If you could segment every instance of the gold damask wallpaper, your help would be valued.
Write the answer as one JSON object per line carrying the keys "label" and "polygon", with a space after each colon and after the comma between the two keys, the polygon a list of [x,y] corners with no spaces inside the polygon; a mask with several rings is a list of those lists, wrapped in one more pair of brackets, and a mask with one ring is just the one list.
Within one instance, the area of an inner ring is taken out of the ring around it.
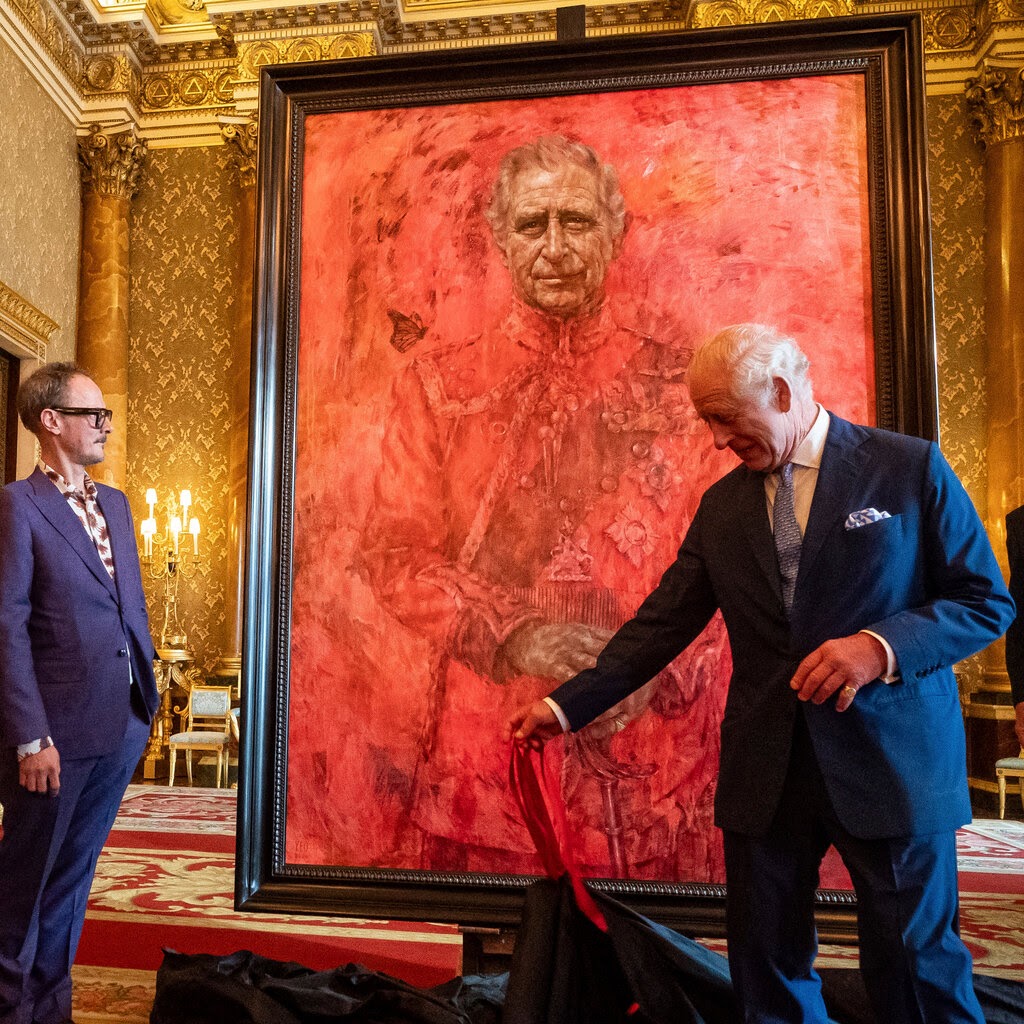
{"label": "gold damask wallpaper", "polygon": [[[984,205],[983,150],[973,134],[963,95],[932,97],[927,102],[929,167],[940,425],[940,441],[944,453],[965,486],[984,521],[987,507],[986,374],[984,300]],[[984,677],[984,655],[977,655],[961,663],[958,670],[963,691],[977,690]]]}
{"label": "gold damask wallpaper", "polygon": [[984,283],[984,206],[983,151],[974,136],[963,95],[931,97],[927,104],[929,162],[941,442],[944,453],[968,490],[983,519],[986,514],[986,427]]}
{"label": "gold damask wallpaper", "polygon": [[[130,238],[130,293],[129,420],[127,490],[137,520],[146,515],[145,491],[156,487],[161,503],[156,512],[161,527],[166,520],[165,500],[190,487],[201,526],[201,565],[196,579],[180,581],[179,614],[199,664],[208,671],[221,653],[226,587],[226,523],[228,448],[228,380],[237,279],[239,186],[228,147],[154,150],[148,154],[143,168],[140,191],[132,203]],[[150,614],[155,635],[161,629],[161,584],[147,580]]]}
{"label": "gold damask wallpaper", "polygon": [[81,211],[75,129],[6,43],[0,39],[0,219],[6,244],[0,245],[0,281],[60,325],[51,337],[48,358],[65,359],[74,357]]}

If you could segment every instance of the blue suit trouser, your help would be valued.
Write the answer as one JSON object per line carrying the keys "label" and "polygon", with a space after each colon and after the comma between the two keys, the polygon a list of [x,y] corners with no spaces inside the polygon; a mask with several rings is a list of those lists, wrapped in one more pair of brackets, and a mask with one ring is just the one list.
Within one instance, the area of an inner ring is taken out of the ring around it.
{"label": "blue suit trouser", "polygon": [[0,804],[4,806],[3,833],[0,850],[0,1024],[55,1024],[71,1017],[71,970],[84,922],[87,901],[99,853],[109,833],[126,788],[145,748],[150,728],[132,712],[121,748],[101,757],[61,760],[60,789],[56,796],[30,793],[19,784],[15,751],[5,751],[0,769]]}
{"label": "blue suit trouser", "polygon": [[802,714],[798,715],[792,756],[780,806],[768,834],[759,838],[725,832],[728,952],[733,981],[749,1024],[826,1024],[828,1019],[814,962],[818,948],[813,909],[820,864],[829,846],[834,844],[850,874],[856,892],[861,973],[879,1024],[986,1024],[973,989],[971,956],[959,937],[955,832],[871,841],[852,836],[838,822],[815,759]]}

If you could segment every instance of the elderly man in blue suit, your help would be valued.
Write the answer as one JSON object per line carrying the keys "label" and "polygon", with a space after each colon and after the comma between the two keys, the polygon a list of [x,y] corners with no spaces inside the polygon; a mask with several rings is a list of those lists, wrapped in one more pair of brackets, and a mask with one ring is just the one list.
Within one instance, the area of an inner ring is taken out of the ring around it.
{"label": "elderly man in blue suit", "polygon": [[99,852],[110,830],[121,799],[145,747],[157,699],[152,663],[154,655],[131,516],[125,494],[90,480],[85,468],[101,461],[112,426],[99,386],[72,363],[53,363],[40,368],[22,383],[18,393],[19,416],[39,440],[40,464],[29,478],[9,485],[0,492],[0,803],[3,807],[3,836],[0,840],[0,1023],[5,1024],[58,1024],[71,1018],[71,967],[84,921],[87,898]]}
{"label": "elderly man in blue suit", "polygon": [[998,638],[1014,613],[986,535],[971,502],[934,443],[848,423],[814,403],[806,358],[794,341],[760,325],[727,327],[696,352],[688,373],[692,400],[719,449],[730,448],[743,463],[706,491],[676,560],[635,615],[611,640],[595,664],[511,718],[506,735],[536,746],[564,730],[580,728],[661,670],[721,611],[730,637],[733,671],[722,727],[716,822],[724,831],[727,880],[727,931],[731,974],[748,1021],[760,1024],[824,1024],[828,1019],[814,965],[816,946],[813,905],[820,863],[830,844],[840,852],[857,890],[861,971],[879,1024],[985,1024],[973,990],[971,957],[959,938],[955,829],[971,818],[958,687],[950,666]]}

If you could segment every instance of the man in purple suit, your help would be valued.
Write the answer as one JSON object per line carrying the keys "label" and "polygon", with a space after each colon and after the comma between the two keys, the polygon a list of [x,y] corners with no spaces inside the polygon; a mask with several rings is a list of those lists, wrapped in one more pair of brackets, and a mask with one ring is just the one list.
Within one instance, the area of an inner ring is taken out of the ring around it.
{"label": "man in purple suit", "polygon": [[0,490],[0,804],[3,808],[3,834],[0,840],[0,1024],[60,1024],[71,1019],[71,970],[97,859],[144,747],[158,699],[152,667],[154,656],[131,515],[124,493],[91,480],[85,468],[101,461],[112,426],[99,386],[71,362],[43,365],[22,383],[17,396],[20,419],[39,439],[40,463],[30,477]]}

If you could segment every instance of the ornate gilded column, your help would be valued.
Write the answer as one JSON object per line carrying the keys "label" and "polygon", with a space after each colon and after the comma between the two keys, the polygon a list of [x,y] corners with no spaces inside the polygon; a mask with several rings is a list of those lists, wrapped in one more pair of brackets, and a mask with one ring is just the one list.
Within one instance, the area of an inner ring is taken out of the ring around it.
{"label": "ornate gilded column", "polygon": [[147,144],[138,138],[133,127],[110,135],[94,124],[86,137],[78,140],[83,202],[77,360],[97,382],[114,414],[115,428],[107,444],[105,461],[95,469],[95,479],[123,488],[126,471],[129,267],[128,222],[130,200],[136,193]]}
{"label": "ornate gilded column", "polygon": [[[1006,572],[1005,514],[1024,501],[1024,287],[1024,127],[1024,67],[1008,67],[989,64],[965,86],[968,107],[985,151],[985,300],[988,418],[987,443],[988,467],[988,527],[999,562]],[[1012,729],[1015,716],[1005,664],[1004,644],[1000,642],[989,647],[984,654],[984,683],[966,705],[971,785],[994,793],[994,766],[996,758],[1017,753],[1018,745]]]}
{"label": "ornate gilded column", "polygon": [[215,670],[231,676],[240,672],[244,600],[243,590],[245,557],[250,353],[252,341],[252,310],[255,240],[257,124],[254,119],[245,123],[224,125],[222,135],[232,151],[239,176],[241,199],[239,214],[240,243],[238,256],[235,328],[231,356],[229,383],[229,446],[227,532],[228,560],[225,608],[225,629],[221,655]]}
{"label": "ornate gilded column", "polygon": [[987,63],[979,77],[968,82],[965,96],[985,151],[985,239],[988,429],[988,517],[997,553],[1005,567],[1004,516],[1024,501],[1024,288],[1020,285],[1024,278],[1024,67],[1007,68]]}

